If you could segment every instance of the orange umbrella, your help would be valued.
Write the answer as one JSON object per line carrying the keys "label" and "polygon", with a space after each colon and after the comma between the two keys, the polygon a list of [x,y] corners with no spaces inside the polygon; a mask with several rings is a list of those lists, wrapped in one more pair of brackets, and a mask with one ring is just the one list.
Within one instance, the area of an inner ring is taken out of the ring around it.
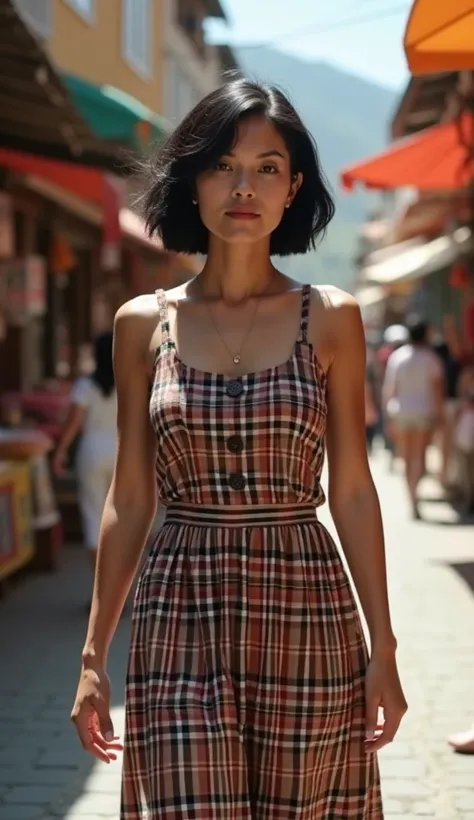
{"label": "orange umbrella", "polygon": [[456,190],[469,184],[474,178],[474,155],[472,151],[474,144],[474,115],[466,112],[459,119],[427,129],[413,136],[400,140],[383,152],[358,164],[343,169],[340,175],[341,183],[346,190],[352,190],[358,182],[368,188],[381,189],[393,189],[403,187],[414,187],[422,191],[445,190]]}
{"label": "orange umbrella", "polygon": [[413,75],[474,69],[474,0],[415,0],[410,14],[405,33],[404,42],[405,51],[409,67]]}

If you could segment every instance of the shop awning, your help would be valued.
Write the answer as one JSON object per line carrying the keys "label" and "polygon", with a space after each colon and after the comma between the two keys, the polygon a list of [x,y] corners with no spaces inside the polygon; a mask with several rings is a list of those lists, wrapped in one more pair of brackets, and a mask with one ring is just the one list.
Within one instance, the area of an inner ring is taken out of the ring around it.
{"label": "shop awning", "polygon": [[46,180],[84,199],[102,202],[103,192],[103,173],[98,169],[82,166],[25,153],[19,152],[4,148],[0,148],[0,166],[14,171],[21,174],[35,176]]}
{"label": "shop awning", "polygon": [[414,187],[420,190],[452,190],[462,188],[474,178],[474,161],[467,146],[474,144],[474,115],[465,112],[458,120],[444,123],[397,142],[385,151],[357,164],[344,169],[339,176],[345,190],[352,190],[358,183],[372,189],[393,189],[403,187]]}
{"label": "shop awning", "polygon": [[116,142],[140,150],[148,144],[162,141],[170,127],[164,119],[127,93],[111,85],[96,85],[77,76],[63,73],[62,79],[75,105],[96,136],[102,139]]}
{"label": "shop awning", "polygon": [[[97,169],[89,168],[82,168],[76,165],[0,148],[0,167],[4,167],[26,176],[37,178],[46,181],[75,196],[93,203],[101,208],[97,213],[102,214],[104,199],[105,176],[103,172]],[[151,250],[162,251],[164,247],[159,239],[150,239],[147,235],[144,223],[140,216],[128,208],[122,207],[119,213],[119,221],[122,234],[138,242]]]}
{"label": "shop awning", "polygon": [[473,70],[474,64],[474,0],[415,0],[407,25],[404,41],[405,51],[409,67],[413,74],[438,73],[445,71]]}
{"label": "shop awning", "polygon": [[355,297],[361,308],[367,308],[382,303],[386,298],[386,292],[383,287],[375,285],[361,288],[355,293]]}
{"label": "shop awning", "polygon": [[429,242],[424,242],[420,239],[417,243],[401,243],[405,248],[400,251],[398,246],[385,249],[388,254],[392,250],[392,255],[379,262],[368,263],[363,270],[365,280],[381,285],[394,283],[413,278],[420,278],[450,265],[458,259],[459,255],[468,251],[471,247],[471,231],[467,228],[460,228],[451,236],[445,236],[439,237]]}
{"label": "shop awning", "polygon": [[38,40],[34,37],[15,4],[12,0],[0,0],[0,145],[6,147],[70,161],[110,168],[114,162],[114,146],[108,146],[94,134],[71,100],[68,92]]}

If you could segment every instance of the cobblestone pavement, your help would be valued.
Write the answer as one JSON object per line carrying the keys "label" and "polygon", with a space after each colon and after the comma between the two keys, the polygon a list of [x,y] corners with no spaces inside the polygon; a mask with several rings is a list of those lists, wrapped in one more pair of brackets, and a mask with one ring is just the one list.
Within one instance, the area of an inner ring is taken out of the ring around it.
{"label": "cobblestone pavement", "polygon": [[[391,602],[399,644],[399,662],[410,709],[396,742],[380,755],[387,820],[425,817],[440,820],[474,820],[474,757],[454,756],[445,743],[445,734],[473,719],[474,648],[474,527],[457,525],[451,511],[436,499],[436,484],[428,479],[424,486],[424,523],[409,522],[400,476],[388,474],[382,453],[375,458],[374,473],[380,493],[386,526]],[[84,754],[74,736],[68,717],[77,679],[79,654],[86,624],[85,610],[90,582],[87,564],[80,549],[65,550],[63,567],[57,575],[26,578],[0,605],[0,820],[118,818],[120,765],[96,764]],[[123,688],[130,618],[122,619],[110,658],[110,672],[113,683],[113,717],[120,730],[123,718]],[[327,511],[321,517],[328,522]]]}

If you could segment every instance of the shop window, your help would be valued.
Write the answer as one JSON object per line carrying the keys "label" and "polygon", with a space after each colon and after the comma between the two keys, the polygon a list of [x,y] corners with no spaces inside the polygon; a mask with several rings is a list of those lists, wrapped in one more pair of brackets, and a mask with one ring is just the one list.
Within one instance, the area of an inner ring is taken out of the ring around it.
{"label": "shop window", "polygon": [[151,10],[151,0],[123,0],[122,31],[122,40],[123,56],[134,70],[149,77],[151,70],[151,52],[150,33],[152,29]]}
{"label": "shop window", "polygon": [[88,22],[93,22],[95,18],[95,0],[66,0],[66,3],[84,19]]}
{"label": "shop window", "polygon": [[52,32],[52,0],[15,0],[15,4],[21,16],[30,28],[38,35],[43,38],[49,37]]}

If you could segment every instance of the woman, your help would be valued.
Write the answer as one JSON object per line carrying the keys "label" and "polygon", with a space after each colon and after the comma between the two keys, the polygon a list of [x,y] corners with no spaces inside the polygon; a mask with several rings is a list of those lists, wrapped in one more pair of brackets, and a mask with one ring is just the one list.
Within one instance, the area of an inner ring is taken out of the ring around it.
{"label": "woman", "polygon": [[59,476],[63,474],[68,450],[77,435],[81,433],[77,456],[78,500],[81,513],[84,539],[93,569],[95,569],[101,517],[113,474],[116,446],[116,430],[117,404],[114,378],[112,349],[113,337],[111,333],[104,333],[97,338],[95,344],[95,370],[92,375],[79,378],[72,389],[70,408],[53,461],[54,472]]}
{"label": "woman", "polygon": [[397,450],[404,462],[406,479],[413,516],[416,520],[421,518],[418,497],[418,486],[425,473],[426,451],[437,423],[441,423],[444,393],[444,377],[440,360],[428,345],[428,325],[416,317],[408,322],[409,342],[392,353],[387,364],[383,388],[384,404],[390,417],[395,434]]}
{"label": "woman", "polygon": [[[146,198],[147,224],[170,250],[208,255],[202,274],[182,287],[133,300],[118,311],[115,327],[115,362],[118,396],[119,447],[113,483],[105,507],[94,594],[78,690],[72,716],[85,749],[108,763],[120,748],[109,717],[110,692],[106,669],[109,645],[155,510],[155,486],[167,510],[165,521],[141,575],[135,601],[128,675],[121,820],[187,817],[245,820],[295,816],[307,820],[383,817],[375,752],[392,739],[406,707],[398,676],[387,596],[381,517],[365,449],[364,391],[365,347],[360,313],[354,300],[336,289],[302,288],[272,265],[270,256],[305,252],[323,232],[334,212],[313,143],[292,106],[280,91],[242,79],[227,83],[200,102],[169,139],[154,165]],[[335,544],[315,515],[324,498],[320,483],[326,432],[330,466],[330,504],[370,628],[373,655],[368,659],[356,604]],[[378,727],[378,707],[385,709],[385,725]]]}

